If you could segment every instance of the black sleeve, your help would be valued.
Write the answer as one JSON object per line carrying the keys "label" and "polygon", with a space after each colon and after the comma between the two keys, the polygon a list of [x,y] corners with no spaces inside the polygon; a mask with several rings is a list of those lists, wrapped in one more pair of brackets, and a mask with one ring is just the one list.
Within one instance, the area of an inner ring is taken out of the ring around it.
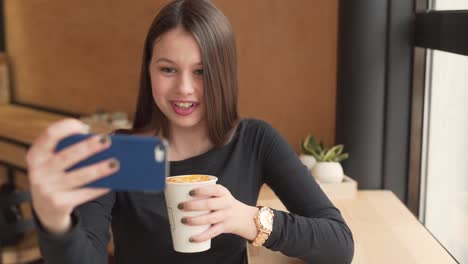
{"label": "black sleeve", "polygon": [[72,229],[64,235],[58,236],[49,233],[43,228],[36,215],[35,217],[41,253],[46,263],[51,264],[61,264],[65,263],[70,264],[86,263],[89,264],[98,263],[100,264],[107,263],[107,247],[110,235],[109,230],[111,219],[111,213],[115,200],[115,193],[111,192],[101,197],[84,204],[76,208],[72,214]]}
{"label": "black sleeve", "polygon": [[301,162],[296,153],[288,143],[276,130],[266,123],[262,123],[262,132],[263,136],[260,154],[263,166],[263,173],[264,181],[275,193],[286,207],[290,213],[274,210],[273,231],[264,246],[272,250],[279,251],[286,255],[299,258],[311,263],[350,263],[354,253],[354,245],[352,233],[342,217],[338,209],[334,206],[315,181],[307,169]]}

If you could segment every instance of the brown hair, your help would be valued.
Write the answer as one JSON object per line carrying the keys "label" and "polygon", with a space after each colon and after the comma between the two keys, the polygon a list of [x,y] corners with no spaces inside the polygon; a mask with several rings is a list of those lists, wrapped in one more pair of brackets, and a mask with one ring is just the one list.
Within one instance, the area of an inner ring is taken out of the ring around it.
{"label": "brown hair", "polygon": [[157,134],[169,138],[170,134],[169,125],[167,118],[156,105],[152,95],[149,68],[155,41],[163,34],[181,25],[188,32],[192,34],[200,46],[203,66],[205,116],[211,141],[216,146],[222,145],[226,140],[229,132],[234,126],[238,119],[237,104],[238,87],[237,72],[237,63],[235,41],[231,26],[225,15],[207,0],[176,0],[165,6],[154,19],[151,25],[145,41],[140,79],[140,86],[133,126],[133,131],[143,131],[149,129],[155,129]]}

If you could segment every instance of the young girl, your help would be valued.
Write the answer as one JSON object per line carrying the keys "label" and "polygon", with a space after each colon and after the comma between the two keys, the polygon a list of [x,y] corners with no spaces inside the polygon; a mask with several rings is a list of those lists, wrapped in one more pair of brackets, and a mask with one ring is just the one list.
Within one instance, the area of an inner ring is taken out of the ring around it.
{"label": "young girl", "polygon": [[[195,211],[202,210],[211,212],[205,215],[181,219],[185,225],[212,225],[207,231],[190,238],[191,244],[212,239],[211,249],[204,252],[185,254],[173,250],[167,213],[163,193],[153,194],[138,192],[115,192],[105,189],[81,188],[84,184],[109,175],[119,169],[118,160],[109,160],[71,172],[64,171],[79,161],[107,148],[112,144],[107,136],[96,136],[54,154],[55,145],[63,138],[72,134],[87,132],[85,125],[76,120],[69,119],[53,124],[36,141],[26,155],[34,207],[42,253],[47,263],[106,263],[110,224],[114,235],[116,263],[244,263],[246,255],[246,241],[313,263],[351,263],[354,248],[352,234],[339,212],[321,190],[285,139],[266,122],[254,119],[240,119],[237,112],[237,97],[238,87],[235,41],[228,19],[207,0],[176,0],[164,7],[152,23],[145,42],[139,94],[133,129],[125,132],[136,135],[159,136],[168,138],[170,150],[169,155],[171,175],[196,174],[217,175],[219,184],[192,190],[189,194],[200,199],[180,203],[179,210]],[[288,209],[290,213],[264,207],[255,207],[262,183],[268,184]],[[257,227],[255,218],[261,221],[273,217],[273,225]]]}

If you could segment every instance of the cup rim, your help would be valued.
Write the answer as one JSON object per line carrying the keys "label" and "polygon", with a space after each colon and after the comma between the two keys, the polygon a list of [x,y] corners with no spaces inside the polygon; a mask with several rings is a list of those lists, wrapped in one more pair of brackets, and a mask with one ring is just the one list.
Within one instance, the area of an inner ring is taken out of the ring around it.
{"label": "cup rim", "polygon": [[[166,184],[179,185],[197,185],[207,183],[215,182],[219,179],[216,176],[204,174],[189,174],[185,175],[180,175],[170,176],[166,178]],[[192,182],[168,182],[167,179],[172,178],[185,177],[189,176],[193,176],[194,175],[209,176],[210,178],[211,179],[206,181]]]}

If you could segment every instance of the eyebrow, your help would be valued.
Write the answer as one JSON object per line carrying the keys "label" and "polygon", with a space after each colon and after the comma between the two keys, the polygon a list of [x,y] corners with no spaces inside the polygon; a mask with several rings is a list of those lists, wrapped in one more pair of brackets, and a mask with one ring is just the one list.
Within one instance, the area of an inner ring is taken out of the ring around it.
{"label": "eyebrow", "polygon": [[[163,58],[158,58],[156,61],[156,63],[163,62],[167,62],[172,64],[176,64],[175,62],[169,59],[162,57]],[[199,62],[194,65],[202,65],[202,62]]]}

